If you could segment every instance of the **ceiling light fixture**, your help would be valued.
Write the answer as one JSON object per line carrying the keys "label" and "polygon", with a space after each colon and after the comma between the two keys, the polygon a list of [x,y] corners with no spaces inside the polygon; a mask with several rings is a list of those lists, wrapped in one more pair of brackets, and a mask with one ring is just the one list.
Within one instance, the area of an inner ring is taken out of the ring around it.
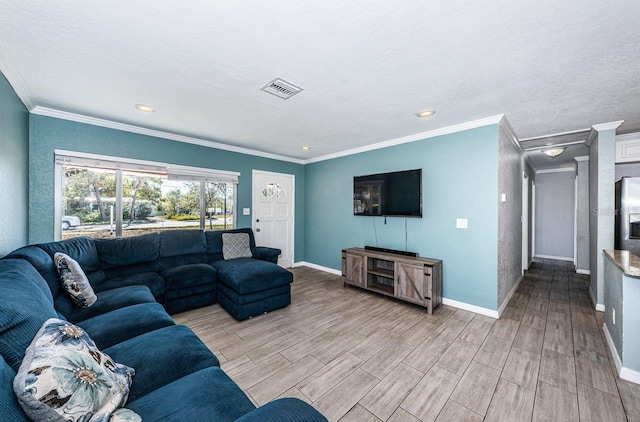
{"label": "ceiling light fixture", "polygon": [[305,151],[311,150],[311,147],[309,146],[302,146],[301,149]]}
{"label": "ceiling light fixture", "polygon": [[147,113],[151,113],[155,112],[155,109],[152,107],[147,105],[141,104],[136,104],[135,107],[137,109],[140,111]]}
{"label": "ceiling light fixture", "polygon": [[565,148],[552,148],[554,149],[543,150],[542,152],[546,155],[552,158],[554,158],[558,156],[564,152]]}
{"label": "ceiling light fixture", "polygon": [[436,112],[433,110],[424,110],[416,113],[415,112],[416,116],[423,118],[430,117]]}

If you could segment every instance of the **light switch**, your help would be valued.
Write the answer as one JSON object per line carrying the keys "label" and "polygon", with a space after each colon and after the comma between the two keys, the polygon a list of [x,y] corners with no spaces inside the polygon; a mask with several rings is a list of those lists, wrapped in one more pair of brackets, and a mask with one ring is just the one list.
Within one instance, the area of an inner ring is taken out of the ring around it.
{"label": "light switch", "polygon": [[243,215],[250,215],[250,208],[243,208]]}
{"label": "light switch", "polygon": [[468,219],[467,219],[460,218],[456,219],[456,228],[467,229],[468,227]]}
{"label": "light switch", "polygon": [[505,202],[507,202],[507,195],[506,193],[502,193],[501,196],[500,201],[504,203]]}

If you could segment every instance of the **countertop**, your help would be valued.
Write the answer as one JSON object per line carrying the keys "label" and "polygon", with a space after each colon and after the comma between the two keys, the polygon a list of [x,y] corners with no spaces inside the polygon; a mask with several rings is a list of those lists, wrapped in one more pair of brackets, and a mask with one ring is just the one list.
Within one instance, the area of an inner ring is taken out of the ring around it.
{"label": "countertop", "polygon": [[627,275],[632,277],[636,277],[640,278],[640,257],[628,251],[620,250],[605,250],[604,253]]}

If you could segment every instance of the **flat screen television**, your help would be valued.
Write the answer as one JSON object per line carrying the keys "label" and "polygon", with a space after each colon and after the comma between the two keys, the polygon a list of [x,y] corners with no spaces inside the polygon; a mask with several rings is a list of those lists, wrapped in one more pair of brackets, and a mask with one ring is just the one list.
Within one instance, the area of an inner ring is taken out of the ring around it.
{"label": "flat screen television", "polygon": [[354,189],[353,194],[354,204],[354,215],[365,216],[389,216],[422,217],[422,169],[408,170],[354,177]]}

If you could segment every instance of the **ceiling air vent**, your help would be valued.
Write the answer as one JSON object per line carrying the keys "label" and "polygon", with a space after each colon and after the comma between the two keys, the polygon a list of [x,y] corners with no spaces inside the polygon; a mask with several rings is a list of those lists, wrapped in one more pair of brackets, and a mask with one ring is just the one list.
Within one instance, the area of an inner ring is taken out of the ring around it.
{"label": "ceiling air vent", "polygon": [[304,89],[280,78],[276,78],[261,88],[262,91],[272,94],[283,99],[287,99],[298,93]]}

